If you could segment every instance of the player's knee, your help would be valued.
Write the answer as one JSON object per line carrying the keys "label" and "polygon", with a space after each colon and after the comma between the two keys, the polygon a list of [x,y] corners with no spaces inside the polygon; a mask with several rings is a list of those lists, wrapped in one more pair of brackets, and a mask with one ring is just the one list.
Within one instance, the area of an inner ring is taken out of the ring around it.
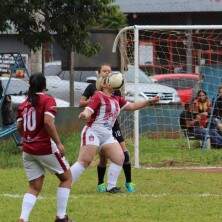
{"label": "player's knee", "polygon": [[35,194],[33,195],[39,196],[37,195],[41,192],[43,184],[43,180],[35,180],[31,182],[30,181],[29,187],[30,193]]}
{"label": "player's knee", "polygon": [[61,182],[63,182],[69,184],[70,183],[71,185],[72,181],[72,177],[71,172],[72,171],[68,170],[66,171],[62,174],[58,175],[59,178]]}
{"label": "player's knee", "polygon": [[128,150],[126,151],[124,151],[124,164],[126,164],[130,163],[130,155]]}
{"label": "player's knee", "polygon": [[85,168],[86,168],[91,164],[92,160],[86,159],[85,160],[79,161],[83,166]]}
{"label": "player's knee", "polygon": [[125,159],[124,155],[121,155],[119,160],[119,164],[122,165],[124,164],[124,159]]}
{"label": "player's knee", "polygon": [[100,158],[98,166],[99,165],[101,167],[106,167],[107,163],[107,158],[103,157],[104,158]]}

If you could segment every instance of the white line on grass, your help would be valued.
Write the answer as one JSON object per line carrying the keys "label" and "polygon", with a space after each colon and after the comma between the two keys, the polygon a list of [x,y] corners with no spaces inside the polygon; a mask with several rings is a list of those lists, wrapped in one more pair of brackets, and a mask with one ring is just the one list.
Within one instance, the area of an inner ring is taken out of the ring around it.
{"label": "white line on grass", "polygon": [[[119,194],[107,194],[106,197],[110,196],[109,195],[113,197],[133,197],[152,198],[160,198],[172,196],[189,197],[222,197],[222,194],[210,193],[181,193],[177,194],[173,193],[169,193],[151,194],[138,193],[130,194],[126,193],[123,193]],[[100,194],[94,193],[96,194],[80,194],[72,195],[71,194],[70,199],[77,199],[90,198],[94,199],[95,197],[95,195],[100,196],[102,195]],[[18,194],[2,193],[1,195],[0,193],[0,197],[5,197],[11,199],[22,199],[23,197],[23,195],[22,194]],[[39,196],[38,199],[42,200],[47,199],[54,200],[57,198],[54,196]]]}
{"label": "white line on grass", "polygon": [[221,169],[222,171],[222,167],[220,166],[216,167],[218,166],[185,166],[181,167],[141,167],[141,169],[154,170],[200,170],[204,169],[202,170],[207,169]]}

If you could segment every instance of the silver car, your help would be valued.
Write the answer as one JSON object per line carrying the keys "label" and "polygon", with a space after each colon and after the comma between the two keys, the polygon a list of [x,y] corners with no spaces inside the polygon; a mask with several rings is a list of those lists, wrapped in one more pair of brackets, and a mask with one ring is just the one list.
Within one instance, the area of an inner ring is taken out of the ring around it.
{"label": "silver car", "polygon": [[135,92],[137,92],[140,100],[145,99],[150,99],[155,96],[160,96],[160,100],[159,102],[160,104],[179,103],[180,99],[178,95],[176,90],[174,88],[168,87],[160,84],[154,83],[140,68],[139,71],[139,81],[136,85],[134,82],[134,76],[135,71],[133,66],[129,66],[127,72],[125,72],[125,89],[126,99],[133,102],[134,98]]}
{"label": "silver car", "polygon": [[[11,79],[6,92],[7,95],[11,95],[12,104],[15,108],[16,107],[22,102],[25,100],[28,90],[29,86],[28,82],[26,80],[15,78],[11,78]],[[69,107],[69,102],[63,100],[59,98],[55,98],[57,106],[58,107]],[[5,91],[6,88],[9,80],[9,77],[0,77],[0,79],[2,83],[3,90]]]}
{"label": "silver car", "polygon": [[[66,101],[69,102],[69,96],[70,84],[69,80],[63,80],[58,76],[46,76],[47,85],[48,93],[51,94],[51,95]],[[74,84],[74,105],[75,107],[79,107],[79,102],[82,95],[85,89],[88,85],[90,83],[85,82],[81,82],[75,81]]]}

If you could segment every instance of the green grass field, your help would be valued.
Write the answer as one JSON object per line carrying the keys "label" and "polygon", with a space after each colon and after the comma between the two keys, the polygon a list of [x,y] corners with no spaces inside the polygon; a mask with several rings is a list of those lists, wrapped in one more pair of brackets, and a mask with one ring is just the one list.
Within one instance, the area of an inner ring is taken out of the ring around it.
{"label": "green grass field", "polygon": [[[98,194],[96,191],[96,174],[95,161],[93,164],[73,187],[69,203],[68,214],[78,222],[140,222],[154,222],[158,221],[165,222],[169,221],[174,222],[193,221],[197,222],[222,221],[222,215],[221,206],[222,204],[222,174],[218,173],[202,173],[189,170],[171,170],[164,168],[150,170],[146,169],[133,169],[133,179],[136,184],[137,192],[129,194],[125,192],[118,194]],[[163,140],[158,141],[158,146],[146,138],[142,138],[140,156],[143,167],[152,166],[156,167],[173,166],[220,166],[222,161],[222,150],[216,150],[202,151],[199,149],[194,149],[188,150],[182,141],[172,140]],[[0,222],[11,222],[16,221],[20,213],[22,197],[26,190],[27,184],[26,178],[22,167],[21,154],[10,141],[2,141],[0,147]],[[30,222],[50,222],[54,220],[56,205],[55,193],[58,181],[53,175],[47,174],[43,191],[31,215]],[[71,135],[62,137],[67,150],[66,154],[71,164],[76,158],[78,153],[79,139],[79,135]],[[123,188],[124,180],[123,174],[121,174],[118,185]],[[132,144],[129,140],[129,147],[132,151]]]}

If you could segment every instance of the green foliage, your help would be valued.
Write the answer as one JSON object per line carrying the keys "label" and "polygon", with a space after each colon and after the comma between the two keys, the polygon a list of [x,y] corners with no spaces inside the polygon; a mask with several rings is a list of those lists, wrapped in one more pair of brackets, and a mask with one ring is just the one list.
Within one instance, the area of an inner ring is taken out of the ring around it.
{"label": "green foliage", "polygon": [[90,30],[94,27],[117,28],[125,23],[124,16],[114,4],[112,0],[28,0],[9,0],[4,3],[0,3],[2,13],[0,17],[0,29],[6,29],[7,25],[7,20],[11,21],[15,26],[15,30],[24,43],[34,50],[41,47],[42,43],[52,41],[55,34],[59,42],[65,49],[70,50],[72,49],[76,52],[88,56],[95,54],[99,49],[99,45],[90,40]]}

